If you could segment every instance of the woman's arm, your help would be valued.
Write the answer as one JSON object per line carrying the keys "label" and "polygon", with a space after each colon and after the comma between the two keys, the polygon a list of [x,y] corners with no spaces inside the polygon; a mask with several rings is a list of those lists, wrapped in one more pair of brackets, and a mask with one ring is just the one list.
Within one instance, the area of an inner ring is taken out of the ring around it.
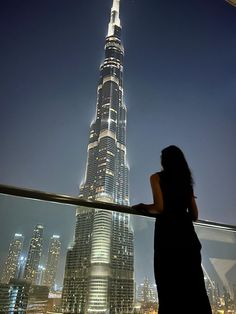
{"label": "woman's arm", "polygon": [[134,207],[132,208],[145,210],[152,214],[161,214],[163,210],[163,197],[160,185],[160,178],[158,174],[153,174],[152,176],[151,174],[150,181],[152,190],[153,198],[153,204],[140,204],[133,206]]}
{"label": "woman's arm", "polygon": [[152,191],[153,196],[153,200],[154,204],[148,205],[148,211],[151,213],[155,214],[159,214],[163,212],[163,197],[160,185],[160,178],[158,173],[151,175],[150,180]]}
{"label": "woman's arm", "polygon": [[197,221],[198,219],[198,208],[196,203],[195,198],[196,197],[192,196],[189,208],[188,209],[193,221]]}

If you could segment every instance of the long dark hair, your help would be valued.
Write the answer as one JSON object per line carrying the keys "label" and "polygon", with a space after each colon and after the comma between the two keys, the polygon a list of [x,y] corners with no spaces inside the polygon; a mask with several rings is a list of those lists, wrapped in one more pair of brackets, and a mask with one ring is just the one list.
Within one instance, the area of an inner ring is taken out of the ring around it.
{"label": "long dark hair", "polygon": [[177,180],[179,185],[184,189],[191,190],[192,192],[193,188],[193,180],[191,172],[185,157],[181,149],[174,145],[172,145],[163,149],[161,153],[161,163],[163,168],[163,172],[167,180],[169,180],[173,181]]}

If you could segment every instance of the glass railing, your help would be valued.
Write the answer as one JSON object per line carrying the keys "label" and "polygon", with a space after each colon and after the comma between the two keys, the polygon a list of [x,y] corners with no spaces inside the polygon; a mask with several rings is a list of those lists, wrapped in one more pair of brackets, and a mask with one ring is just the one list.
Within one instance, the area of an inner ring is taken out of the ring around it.
{"label": "glass railing", "polygon": [[[97,202],[88,202],[74,197],[53,194],[4,186],[0,186],[1,239],[0,244],[1,283],[0,288],[0,313],[7,313],[124,313],[158,313],[158,300],[153,271],[153,244],[154,218],[142,215],[129,207]],[[205,221],[200,221],[194,225],[202,245],[202,264],[204,272],[206,288],[214,314],[225,313],[236,313],[236,227]]]}

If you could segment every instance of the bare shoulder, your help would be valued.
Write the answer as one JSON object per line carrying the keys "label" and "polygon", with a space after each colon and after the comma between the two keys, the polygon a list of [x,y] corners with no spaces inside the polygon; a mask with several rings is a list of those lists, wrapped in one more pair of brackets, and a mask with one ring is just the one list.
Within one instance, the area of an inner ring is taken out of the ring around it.
{"label": "bare shoulder", "polygon": [[151,182],[156,181],[158,181],[159,183],[160,179],[159,173],[155,173],[150,176],[150,180]]}

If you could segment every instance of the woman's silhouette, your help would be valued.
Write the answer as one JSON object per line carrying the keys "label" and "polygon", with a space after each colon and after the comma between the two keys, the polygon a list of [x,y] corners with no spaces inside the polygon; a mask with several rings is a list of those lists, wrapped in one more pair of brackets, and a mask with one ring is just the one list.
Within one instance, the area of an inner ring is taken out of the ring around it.
{"label": "woman's silhouette", "polygon": [[190,170],[183,153],[178,147],[173,145],[163,149],[161,156],[162,171],[151,175],[150,179],[153,195],[153,204],[148,205],[144,204],[140,204],[133,206],[133,208],[147,211],[156,216],[154,246],[154,270],[158,293],[159,303],[159,314],[170,314],[174,313],[183,314],[210,314],[212,313],[205,287],[203,272],[201,266],[201,245],[194,230],[193,221],[198,220],[198,209],[195,200],[193,190],[193,182]]}

